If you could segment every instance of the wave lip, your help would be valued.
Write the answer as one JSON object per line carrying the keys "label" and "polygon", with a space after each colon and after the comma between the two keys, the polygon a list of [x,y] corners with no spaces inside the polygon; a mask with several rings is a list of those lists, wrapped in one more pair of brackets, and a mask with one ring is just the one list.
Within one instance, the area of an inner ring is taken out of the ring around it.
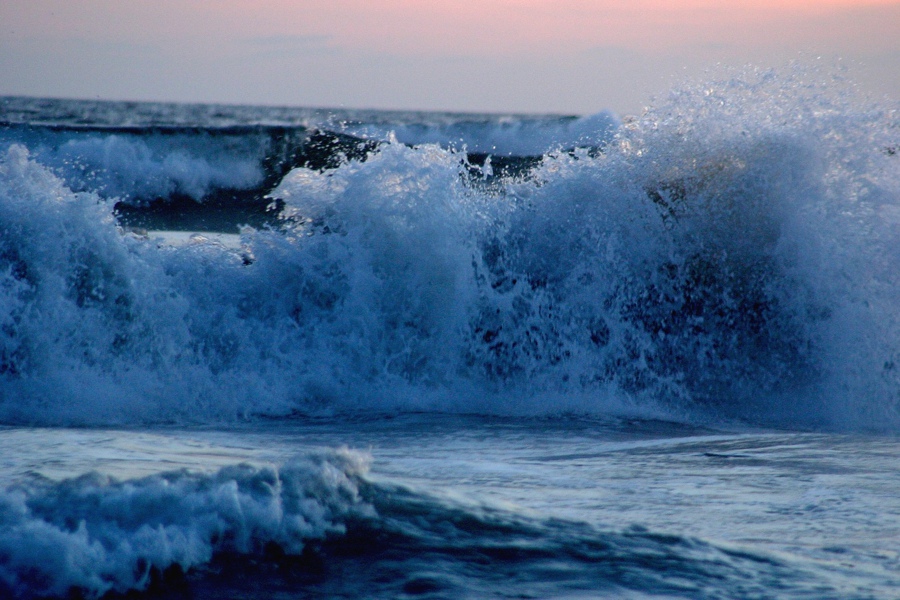
{"label": "wave lip", "polygon": [[206,564],[216,553],[229,552],[244,554],[260,553],[271,542],[291,554],[300,554],[308,542],[346,531],[344,522],[350,514],[371,515],[371,508],[359,497],[359,479],[367,470],[367,457],[346,450],[304,457],[280,468],[243,466],[226,467],[211,476],[182,471],[130,481],[119,481],[93,473],[59,483],[37,482],[4,491],[0,497],[0,589],[6,597],[26,598],[64,595],[75,589],[93,599],[111,591],[144,590],[154,577],[176,565],[182,572]]}

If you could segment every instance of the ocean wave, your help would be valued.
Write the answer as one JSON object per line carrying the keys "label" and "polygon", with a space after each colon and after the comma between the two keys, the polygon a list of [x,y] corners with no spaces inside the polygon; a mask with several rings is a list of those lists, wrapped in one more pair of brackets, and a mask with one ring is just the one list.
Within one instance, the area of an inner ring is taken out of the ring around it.
{"label": "ocean wave", "polygon": [[517,117],[501,118],[456,118],[449,122],[383,123],[378,124],[350,123],[343,126],[342,131],[360,137],[382,141],[393,139],[411,146],[432,144],[462,152],[500,156],[540,156],[552,151],[567,150],[575,148],[601,148],[611,141],[620,126],[620,120],[612,113],[606,111],[582,117],[561,117],[557,119]]}
{"label": "ocean wave", "polygon": [[0,129],[0,145],[8,146],[14,143],[27,146],[33,158],[54,171],[74,191],[90,191],[109,197],[138,203],[180,194],[200,201],[214,189],[246,189],[260,185],[265,177],[260,164],[268,151],[269,141],[265,135],[217,135],[213,132],[154,128],[122,131],[84,128],[9,126]]}
{"label": "ocean wave", "polygon": [[11,147],[0,163],[0,225],[3,229],[0,342],[0,420],[31,423],[191,422],[269,415],[408,410],[518,414],[647,412],[685,420],[738,419],[762,424],[893,429],[898,423],[900,339],[896,262],[900,255],[900,162],[892,151],[898,128],[895,111],[860,104],[800,78],[750,73],[743,78],[681,90],[667,104],[625,124],[601,152],[586,149],[550,152],[513,177],[491,179],[490,164],[472,166],[466,154],[442,147],[388,142],[366,151],[366,160],[290,171],[268,195],[285,206],[276,227],[244,232],[240,249],[197,243],[177,249],[119,230],[111,203],[91,192],[77,193],[20,145]]}
{"label": "ocean wave", "polygon": [[482,504],[461,503],[366,477],[368,457],[346,449],[301,456],[281,467],[234,465],[212,473],[175,471],[138,479],[118,480],[95,473],[60,481],[32,478],[0,493],[0,593],[9,598],[48,598],[151,597],[185,592],[203,597],[244,597],[249,579],[256,595],[284,588],[315,594],[389,598],[404,594],[428,594],[432,597],[503,597],[524,593],[556,598],[563,589],[615,597],[648,594],[702,598],[728,596],[751,597],[769,592],[773,581],[783,591],[798,593],[815,589],[818,597],[830,597],[829,588],[784,561],[677,535],[659,535],[636,525],[618,533],[571,521],[537,518]]}
{"label": "ocean wave", "polygon": [[[320,124],[266,124],[252,122],[217,125],[214,116],[205,115],[207,124],[167,124],[156,119],[166,116],[177,121],[185,118],[173,107],[145,123],[115,125],[110,115],[92,119],[93,112],[82,107],[88,113],[77,118],[67,112],[51,122],[0,121],[0,149],[16,143],[28,147],[32,158],[52,170],[73,192],[92,191],[106,198],[115,198],[127,215],[136,208],[189,201],[211,205],[230,201],[253,206],[293,168],[332,169],[349,160],[363,160],[381,144],[393,141],[412,146],[435,144],[458,150],[479,166],[490,156],[501,165],[522,163],[521,157],[531,158],[530,164],[548,151],[581,147],[598,149],[610,142],[619,124],[610,112],[584,117],[537,118],[457,117],[431,122],[375,122],[319,117]],[[116,106],[114,102],[104,112],[115,113]]]}
{"label": "ocean wave", "polygon": [[366,457],[347,451],[337,451],[325,455],[305,457],[279,469],[237,465],[209,475],[180,471],[136,480],[118,481],[95,473],[60,482],[37,481],[0,492],[0,593],[11,598],[60,597],[73,591],[94,599],[106,593],[146,589],[153,578],[176,566],[182,572],[208,563],[216,552],[261,553],[267,544],[275,544],[285,553],[300,554],[309,542],[345,532],[344,522],[350,514],[370,515],[372,508],[359,497],[358,479],[366,469]]}

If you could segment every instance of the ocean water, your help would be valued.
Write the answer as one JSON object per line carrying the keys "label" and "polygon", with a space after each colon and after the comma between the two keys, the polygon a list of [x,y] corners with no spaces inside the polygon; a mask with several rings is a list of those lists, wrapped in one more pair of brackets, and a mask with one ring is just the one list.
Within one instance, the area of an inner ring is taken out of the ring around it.
{"label": "ocean water", "polygon": [[582,598],[895,598],[900,590],[900,106],[863,98],[841,77],[791,68],[773,71],[749,70],[676,88],[638,116],[486,115],[0,98],[0,597],[13,599]]}

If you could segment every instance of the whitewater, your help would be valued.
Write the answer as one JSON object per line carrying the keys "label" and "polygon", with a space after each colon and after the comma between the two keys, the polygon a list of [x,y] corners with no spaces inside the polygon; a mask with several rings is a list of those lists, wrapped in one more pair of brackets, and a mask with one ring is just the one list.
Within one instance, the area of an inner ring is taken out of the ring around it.
{"label": "whitewater", "polygon": [[9,598],[892,598],[900,585],[900,369],[900,112],[895,102],[867,100],[839,76],[787,67],[683,85],[637,116],[489,115],[0,98],[0,597]]}

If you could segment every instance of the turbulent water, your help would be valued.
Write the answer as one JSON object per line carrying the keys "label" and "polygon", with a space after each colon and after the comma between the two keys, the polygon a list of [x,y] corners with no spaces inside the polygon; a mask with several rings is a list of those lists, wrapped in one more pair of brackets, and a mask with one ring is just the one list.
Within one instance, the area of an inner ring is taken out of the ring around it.
{"label": "turbulent water", "polygon": [[900,109],[859,98],[845,81],[803,71],[746,72],[729,80],[684,86],[639,116],[480,115],[151,104],[0,98],[0,541],[0,596],[15,598],[99,598],[511,597],[892,598],[899,584],[900,370]]}

